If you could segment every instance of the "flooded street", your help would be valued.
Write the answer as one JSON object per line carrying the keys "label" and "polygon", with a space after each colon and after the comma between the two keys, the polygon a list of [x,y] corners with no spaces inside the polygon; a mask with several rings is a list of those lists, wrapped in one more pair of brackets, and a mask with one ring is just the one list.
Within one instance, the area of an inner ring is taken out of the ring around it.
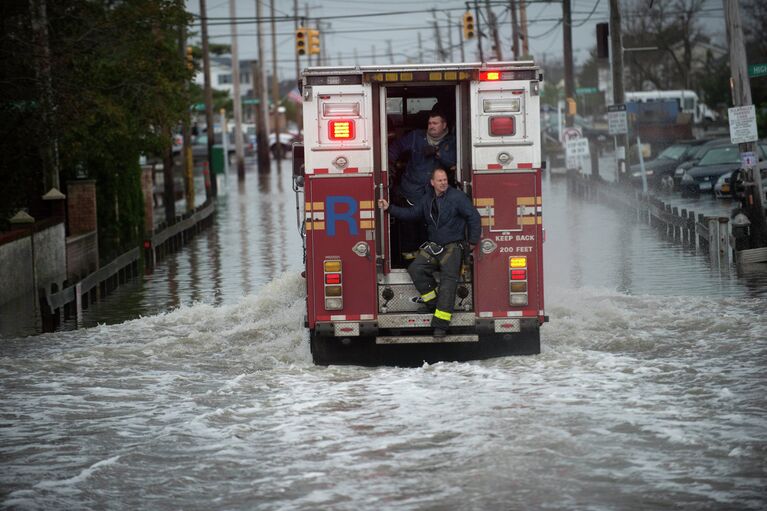
{"label": "flooded street", "polygon": [[767,314],[767,271],[711,268],[706,256],[665,241],[630,214],[568,195],[564,178],[544,180],[546,311],[552,320],[541,329],[541,355],[465,363],[441,363],[413,369],[313,366],[303,319],[305,290],[301,272],[302,257],[289,162],[265,175],[250,171],[244,184],[229,176],[213,228],[198,235],[186,248],[164,260],[152,274],[121,288],[85,313],[88,328],[0,341],[0,509],[358,510],[363,509],[431,510],[560,509],[564,510],[717,509],[764,509],[767,504]]}

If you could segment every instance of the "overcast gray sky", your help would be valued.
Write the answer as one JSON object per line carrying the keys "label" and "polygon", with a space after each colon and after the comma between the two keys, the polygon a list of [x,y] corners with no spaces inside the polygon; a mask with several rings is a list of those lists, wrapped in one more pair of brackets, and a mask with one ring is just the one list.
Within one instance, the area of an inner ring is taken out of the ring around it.
{"label": "overcast gray sky", "polygon": [[[319,18],[323,28],[323,42],[331,64],[354,65],[355,50],[359,64],[376,63],[419,61],[418,36],[420,32],[425,62],[436,62],[436,41],[431,8],[436,9],[436,19],[441,31],[443,46],[448,46],[448,15],[452,20],[453,61],[460,61],[458,29],[466,4],[464,0],[445,0],[441,2],[402,0],[299,0],[299,16],[308,11],[310,19]],[[527,6],[530,51],[538,62],[561,59],[562,47],[561,2],[532,1]],[[595,44],[594,25],[609,20],[609,0],[572,0],[573,45],[576,64],[584,61]],[[236,0],[237,26],[240,59],[253,59],[257,57],[256,26],[254,22],[257,0]],[[294,25],[292,20],[276,22],[278,73],[282,79],[295,75]],[[210,20],[209,34],[212,42],[226,44],[231,43],[231,30],[228,24],[230,0],[207,0],[208,16]],[[493,9],[498,19],[505,58],[510,59],[511,24],[508,2],[493,1]],[[711,36],[721,39],[724,31],[723,13],[710,11],[703,14]],[[275,15],[277,19],[293,15],[293,0],[276,0]],[[271,70],[271,25],[267,22],[262,28],[265,38],[265,58]],[[467,42],[465,48],[466,61],[477,60],[477,44],[475,39]],[[199,15],[199,0],[186,0],[189,12]],[[722,9],[722,0],[705,0],[706,9]],[[269,17],[271,0],[262,0],[262,15]],[[483,43],[486,57],[490,49],[486,39]],[[626,10],[623,17],[632,16],[632,11]],[[306,60],[302,57],[301,67],[306,67]],[[652,0],[656,2],[668,2],[672,0]],[[480,5],[484,7],[486,0],[480,0]],[[389,44],[393,55],[389,58]]]}

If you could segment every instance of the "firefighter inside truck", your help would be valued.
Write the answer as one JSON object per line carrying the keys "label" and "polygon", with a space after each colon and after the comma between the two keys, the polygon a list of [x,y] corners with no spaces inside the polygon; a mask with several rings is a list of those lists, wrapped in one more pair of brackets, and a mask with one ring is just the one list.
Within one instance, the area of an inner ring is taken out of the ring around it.
{"label": "firefighter inside truck", "polygon": [[[397,140],[401,140],[414,130],[426,130],[430,115],[438,111],[447,121],[448,136],[456,137],[454,120],[455,116],[455,86],[406,86],[404,87],[388,87],[386,103],[387,129],[387,143],[391,145]],[[407,255],[425,240],[426,232],[425,226],[414,225],[410,222],[403,222],[390,217],[391,263],[393,268],[406,268],[413,259]],[[403,175],[412,156],[409,149],[401,152],[397,161],[389,161],[390,197],[400,205],[406,205],[403,199],[397,197],[397,192]],[[455,165],[448,170],[449,184],[455,186]]]}

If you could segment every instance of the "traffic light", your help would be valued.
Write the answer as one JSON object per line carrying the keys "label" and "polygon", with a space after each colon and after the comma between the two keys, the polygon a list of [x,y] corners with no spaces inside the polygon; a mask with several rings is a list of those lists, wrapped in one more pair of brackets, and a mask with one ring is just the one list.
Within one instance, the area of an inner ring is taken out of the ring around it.
{"label": "traffic light", "polygon": [[465,40],[471,39],[475,37],[475,24],[474,15],[470,11],[466,11],[463,16],[463,32]]}
{"label": "traffic light", "polygon": [[321,51],[320,50],[320,31],[316,29],[308,29],[309,39],[309,55],[319,55]]}
{"label": "traffic light", "polygon": [[566,115],[571,116],[572,116],[576,115],[577,111],[577,104],[574,98],[570,97],[566,98],[566,104],[567,108],[566,111]]}
{"label": "traffic light", "polygon": [[609,33],[609,23],[599,23],[596,25],[597,45],[597,57],[600,58],[605,59],[609,57],[609,45],[608,41]]}
{"label": "traffic light", "polygon": [[309,30],[303,27],[301,27],[296,30],[295,35],[296,53],[299,55],[306,55],[308,48],[308,34]]}
{"label": "traffic light", "polygon": [[192,46],[187,46],[186,49],[186,63],[187,69],[192,70],[194,69],[194,63],[193,50]]}

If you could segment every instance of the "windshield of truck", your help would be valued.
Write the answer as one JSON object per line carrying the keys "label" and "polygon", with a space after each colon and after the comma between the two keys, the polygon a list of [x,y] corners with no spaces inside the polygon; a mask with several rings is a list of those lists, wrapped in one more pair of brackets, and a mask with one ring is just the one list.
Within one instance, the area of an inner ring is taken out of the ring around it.
{"label": "windshield of truck", "polygon": [[702,166],[734,163],[740,163],[740,156],[738,147],[733,145],[734,146],[727,146],[714,148],[708,151],[698,164]]}
{"label": "windshield of truck", "polygon": [[688,145],[679,144],[675,144],[663,150],[659,155],[658,158],[662,158],[666,159],[677,160],[681,159],[688,149]]}

